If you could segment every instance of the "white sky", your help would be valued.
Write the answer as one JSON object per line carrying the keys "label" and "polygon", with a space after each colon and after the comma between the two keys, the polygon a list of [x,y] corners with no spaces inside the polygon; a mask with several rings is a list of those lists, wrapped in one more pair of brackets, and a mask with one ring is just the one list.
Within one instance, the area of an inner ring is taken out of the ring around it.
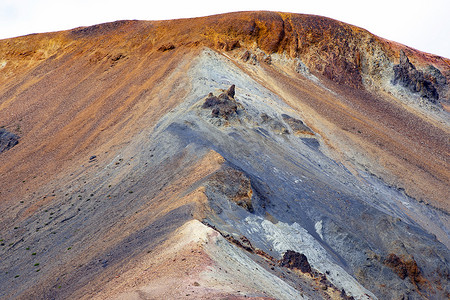
{"label": "white sky", "polygon": [[225,0],[219,1],[209,0],[205,1],[195,0],[174,1],[166,0],[153,1],[137,0],[0,0],[0,39],[33,33],[62,30],[123,19],[156,20],[194,17],[234,11],[261,10],[267,10],[322,15],[362,27],[379,36],[402,43],[425,52],[436,54],[450,58],[450,0],[374,0],[370,1],[358,0],[249,0]]}

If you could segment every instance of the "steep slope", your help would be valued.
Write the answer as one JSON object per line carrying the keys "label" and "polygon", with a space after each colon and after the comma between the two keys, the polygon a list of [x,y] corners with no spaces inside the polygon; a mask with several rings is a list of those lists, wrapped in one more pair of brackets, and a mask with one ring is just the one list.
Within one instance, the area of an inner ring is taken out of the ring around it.
{"label": "steep slope", "polygon": [[247,12],[201,18],[152,22],[124,21],[54,33],[41,34],[0,41],[0,123],[10,144],[0,154],[1,243],[0,296],[8,298],[117,298],[121,299],[254,297],[266,299],[331,298],[423,298],[440,299],[448,296],[449,227],[448,206],[449,184],[449,122],[448,113],[450,61],[376,37],[362,29],[323,17],[268,12]]}

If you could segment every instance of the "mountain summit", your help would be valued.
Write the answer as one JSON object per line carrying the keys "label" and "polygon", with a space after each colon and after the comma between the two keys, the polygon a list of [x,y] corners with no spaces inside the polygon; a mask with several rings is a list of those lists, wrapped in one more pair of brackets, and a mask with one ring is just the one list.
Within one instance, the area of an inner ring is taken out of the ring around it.
{"label": "mountain summit", "polygon": [[450,59],[422,52],[376,36],[363,29],[324,17],[276,12],[241,12],[199,18],[162,21],[121,21],[64,31],[0,40],[0,297],[7,299],[369,299],[448,299],[449,239]]}

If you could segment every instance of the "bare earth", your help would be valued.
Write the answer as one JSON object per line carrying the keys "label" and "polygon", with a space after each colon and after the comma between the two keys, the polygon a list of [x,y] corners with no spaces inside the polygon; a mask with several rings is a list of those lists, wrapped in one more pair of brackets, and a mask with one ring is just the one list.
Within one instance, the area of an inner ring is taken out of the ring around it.
{"label": "bare earth", "polygon": [[[449,250],[450,140],[450,60],[419,51],[375,36],[363,29],[323,17],[273,12],[242,12],[192,19],[161,21],[121,21],[65,31],[0,40],[0,299],[275,299],[448,299]],[[285,262],[288,249],[305,255],[312,272],[301,272],[296,261]]]}

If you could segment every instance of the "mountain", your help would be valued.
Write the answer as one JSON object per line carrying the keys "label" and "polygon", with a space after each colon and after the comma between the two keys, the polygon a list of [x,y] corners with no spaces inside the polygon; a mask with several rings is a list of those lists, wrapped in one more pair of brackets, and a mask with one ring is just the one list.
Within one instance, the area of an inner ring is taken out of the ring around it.
{"label": "mountain", "polygon": [[0,297],[6,299],[350,299],[442,299],[449,298],[449,239],[450,59],[428,54],[379,37],[361,28],[319,16],[272,12],[240,12],[199,18],[162,21],[120,21],[59,32],[31,35],[0,41]]}

